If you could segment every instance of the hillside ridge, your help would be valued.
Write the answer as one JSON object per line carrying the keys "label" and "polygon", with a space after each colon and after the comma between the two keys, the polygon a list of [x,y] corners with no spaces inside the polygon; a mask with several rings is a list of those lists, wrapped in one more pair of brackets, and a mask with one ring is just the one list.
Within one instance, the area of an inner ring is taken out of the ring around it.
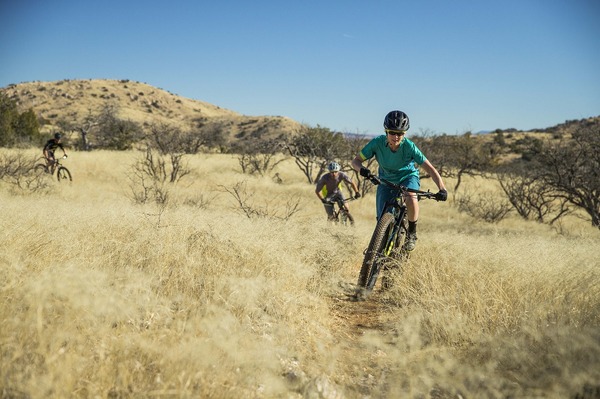
{"label": "hillside ridge", "polygon": [[155,124],[166,124],[187,128],[209,123],[217,124],[227,131],[231,139],[249,136],[263,138],[273,137],[296,132],[301,128],[301,124],[286,116],[249,116],[199,100],[183,97],[145,83],[126,79],[116,80],[106,79],[66,80],[45,82],[37,81],[12,84],[0,89],[11,99],[15,101],[20,112],[32,109],[43,122],[43,131],[57,130],[62,122],[67,122],[72,125],[82,124],[90,114],[98,113],[105,107],[110,106],[117,110],[117,116],[122,119],[132,121],[144,126]]}
{"label": "hillside ridge", "polygon": [[[300,131],[302,124],[288,117],[282,116],[249,116],[203,101],[184,97],[142,82],[126,79],[66,79],[55,81],[34,81],[8,85],[0,89],[10,99],[15,101],[20,113],[32,109],[42,122],[43,133],[59,130],[61,125],[77,126],[83,124],[86,118],[93,114],[97,114],[105,107],[110,106],[117,110],[117,116],[122,119],[132,121],[144,126],[156,124],[167,124],[187,129],[209,124],[217,127],[226,133],[230,141],[240,138],[251,137],[259,139],[277,138]],[[578,128],[592,125],[596,126],[600,125],[600,115],[578,120],[569,120],[551,127],[527,130],[509,129],[500,129],[478,132],[478,136],[492,136],[500,132],[507,134],[530,134],[543,133],[547,135],[570,134]]]}

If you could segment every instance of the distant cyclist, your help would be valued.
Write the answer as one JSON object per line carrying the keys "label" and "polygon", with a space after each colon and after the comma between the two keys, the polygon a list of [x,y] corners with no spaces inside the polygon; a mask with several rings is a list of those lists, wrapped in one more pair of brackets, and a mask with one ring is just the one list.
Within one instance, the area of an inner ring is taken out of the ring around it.
{"label": "distant cyclist", "polygon": [[[436,169],[414,143],[404,136],[409,127],[409,118],[404,112],[395,110],[388,113],[385,117],[383,125],[386,135],[378,136],[366,144],[352,162],[352,167],[364,177],[368,177],[372,173],[361,165],[364,161],[375,157],[379,165],[378,175],[394,183],[402,185],[410,189],[418,190],[420,186],[419,171],[415,165],[420,165],[429,174],[440,191],[436,194],[436,200],[447,201],[447,192],[442,178]],[[415,249],[417,237],[417,222],[419,215],[419,205],[416,196],[409,195],[405,200],[408,211],[408,232],[404,247],[407,252]],[[383,185],[378,185],[376,197],[377,219],[381,217],[387,201],[397,196],[399,192]]]}
{"label": "distant cyclist", "polygon": [[55,153],[56,149],[59,148],[62,150],[64,156],[66,157],[67,155],[62,143],[61,144],[62,137],[62,133],[55,133],[53,138],[47,141],[43,148],[43,153],[46,160],[47,165],[51,173],[53,173],[56,162]]}
{"label": "distant cyclist", "polygon": [[[343,180],[351,186],[355,193],[353,198],[361,198],[357,184],[346,173],[342,172],[339,163],[334,161],[329,163],[327,167],[329,173],[324,174],[319,180],[316,185],[315,193],[324,205],[326,211],[328,216],[328,220],[332,220],[334,218],[333,213],[333,208],[332,203],[341,201],[342,203],[345,199],[340,187]],[[348,211],[348,207],[345,203],[344,205]]]}

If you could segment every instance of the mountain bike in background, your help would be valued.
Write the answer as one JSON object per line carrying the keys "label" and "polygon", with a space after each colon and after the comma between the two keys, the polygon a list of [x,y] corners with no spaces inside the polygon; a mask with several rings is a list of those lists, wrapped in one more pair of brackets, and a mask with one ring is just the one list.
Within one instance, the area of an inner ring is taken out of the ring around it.
{"label": "mountain bike in background", "polygon": [[34,170],[40,173],[45,173],[53,175],[55,171],[58,182],[65,180],[72,181],[72,176],[70,172],[66,167],[61,164],[60,159],[66,159],[67,157],[65,154],[63,157],[55,159],[49,167],[46,162],[46,158],[41,158],[43,161],[43,163],[39,163],[35,165]]}
{"label": "mountain bike in background", "polygon": [[364,258],[358,279],[355,300],[364,300],[373,291],[379,275],[383,271],[382,284],[383,289],[389,288],[392,280],[384,273],[392,268],[400,267],[401,263],[408,259],[409,252],[403,249],[404,242],[408,231],[407,208],[404,199],[405,195],[416,195],[418,200],[425,199],[437,199],[436,194],[429,191],[414,190],[373,175],[366,177],[374,184],[384,184],[400,192],[399,196],[390,200],[385,204],[384,211],[377,223],[368,247],[364,253]]}
{"label": "mountain bike in background", "polygon": [[340,223],[345,226],[349,224],[352,225],[354,224],[354,219],[345,204],[346,203],[354,200],[356,198],[350,198],[343,200],[339,199],[326,203],[325,206],[332,207],[333,212],[331,216],[328,220],[337,224]]}

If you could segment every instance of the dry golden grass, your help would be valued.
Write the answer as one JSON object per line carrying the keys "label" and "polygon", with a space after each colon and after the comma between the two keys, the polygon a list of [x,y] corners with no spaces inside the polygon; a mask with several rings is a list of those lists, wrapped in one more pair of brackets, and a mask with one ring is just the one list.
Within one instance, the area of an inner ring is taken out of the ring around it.
{"label": "dry golden grass", "polygon": [[[374,226],[374,195],[350,204],[358,224],[353,228],[330,227],[312,189],[290,160],[277,166],[283,182],[241,174],[235,155],[199,155],[189,160],[193,173],[172,189],[169,206],[135,205],[131,198],[128,175],[136,154],[115,152],[72,153],[65,163],[73,172],[73,184],[54,183],[47,194],[14,195],[1,185],[0,294],[0,393],[7,398],[126,397],[386,398],[391,397],[438,398],[572,397],[597,388],[600,375],[600,232],[577,218],[564,221],[560,230],[510,217],[492,226],[458,213],[451,203],[423,202],[418,247],[389,292],[377,292],[366,302],[348,302],[343,287],[356,281],[363,252]],[[224,188],[245,181],[249,204],[276,212],[290,199],[300,198],[302,209],[289,220],[245,217]],[[469,189],[496,190],[490,181],[465,182]],[[427,180],[423,188],[435,188]]]}

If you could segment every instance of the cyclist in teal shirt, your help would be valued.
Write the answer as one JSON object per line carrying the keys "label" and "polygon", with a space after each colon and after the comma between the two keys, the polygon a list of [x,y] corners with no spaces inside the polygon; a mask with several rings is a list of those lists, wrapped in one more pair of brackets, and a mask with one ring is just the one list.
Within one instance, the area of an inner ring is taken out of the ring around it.
{"label": "cyclist in teal shirt", "polygon": [[[409,127],[409,118],[404,112],[395,110],[388,113],[384,120],[384,127],[386,134],[376,137],[366,144],[352,162],[352,167],[364,177],[368,176],[372,173],[361,165],[364,161],[375,157],[379,165],[378,176],[411,189],[420,189],[419,171],[417,165],[421,166],[430,176],[439,189],[436,198],[443,201],[447,200],[447,191],[439,173],[415,144],[404,136]],[[417,237],[416,231],[419,214],[419,205],[415,195],[408,195],[405,200],[407,206],[409,226],[405,246],[406,250],[411,251],[415,248]],[[381,216],[385,203],[389,200],[398,196],[398,191],[384,185],[379,185],[377,189],[376,203],[378,220]]]}

